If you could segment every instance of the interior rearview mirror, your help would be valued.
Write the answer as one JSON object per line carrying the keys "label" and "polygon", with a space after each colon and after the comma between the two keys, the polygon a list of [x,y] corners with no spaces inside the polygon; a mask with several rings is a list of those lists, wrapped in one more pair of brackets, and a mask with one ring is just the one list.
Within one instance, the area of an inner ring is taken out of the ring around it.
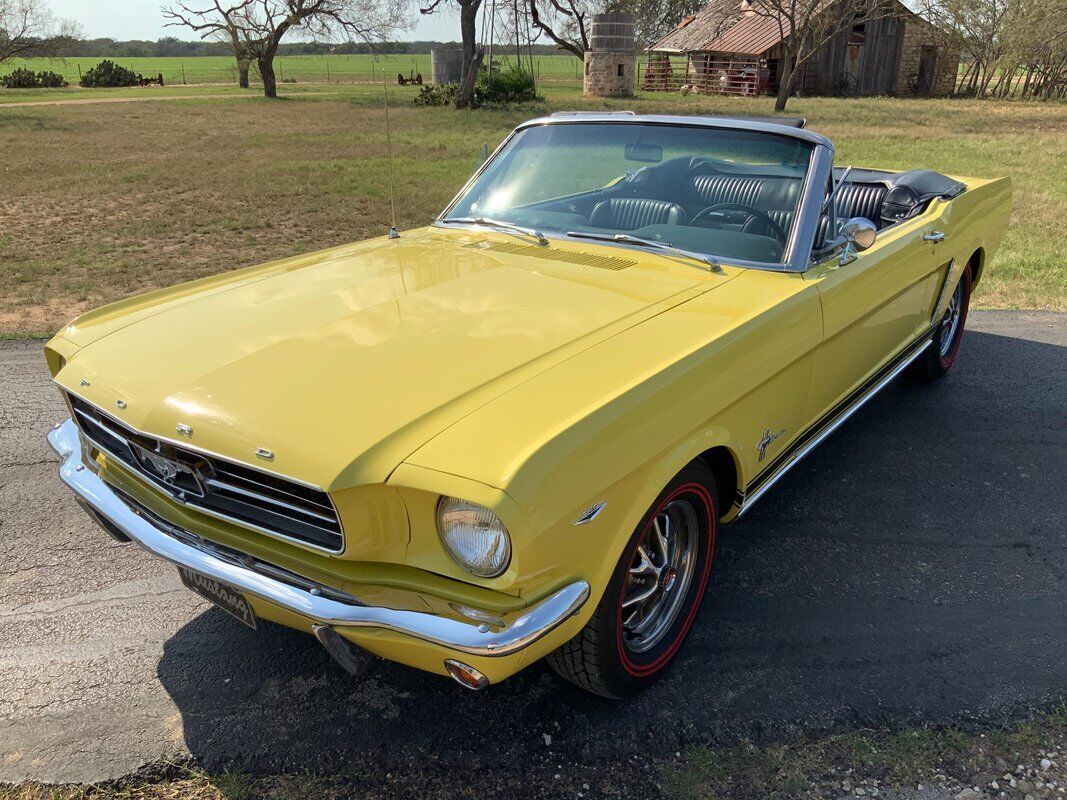
{"label": "interior rearview mirror", "polygon": [[625,146],[624,155],[627,160],[648,163],[657,163],[663,160],[663,147],[658,145],[635,142]]}

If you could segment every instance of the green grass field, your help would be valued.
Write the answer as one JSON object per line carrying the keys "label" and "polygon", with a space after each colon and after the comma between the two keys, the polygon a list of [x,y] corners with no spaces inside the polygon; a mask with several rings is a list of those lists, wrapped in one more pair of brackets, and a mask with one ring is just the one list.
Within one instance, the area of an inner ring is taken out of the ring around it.
{"label": "green grass field", "polygon": [[[281,56],[276,59],[276,71],[280,81],[313,82],[372,82],[386,79],[395,82],[398,72],[408,76],[411,71],[422,74],[428,82],[431,72],[429,54],[405,55],[361,55],[300,56]],[[237,83],[236,65],[233,58],[221,56],[180,58],[112,58],[115,62],[147,77],[163,73],[165,84]],[[19,67],[40,71],[49,70],[61,74],[73,85],[77,84],[81,74],[101,61],[102,57],[78,57],[59,60],[43,59],[15,59],[0,66],[0,75]],[[534,56],[536,76],[548,80],[580,80],[582,64],[570,55]],[[493,59],[497,63],[505,63],[506,56]]]}
{"label": "green grass field", "polygon": [[[142,102],[59,105],[0,109],[0,336],[51,332],[83,310],[123,296],[242,266],[382,234],[388,229],[388,169],[381,87],[370,84],[282,86],[283,99],[268,102],[255,91],[224,87],[32,92],[0,91],[0,100],[86,98],[146,100]],[[838,163],[897,169],[923,166],[959,176],[1011,176],[1015,195],[1012,225],[975,296],[976,307],[1067,309],[1067,244],[1061,232],[1067,205],[1067,105],[973,101],[793,99],[788,110],[836,141]],[[546,102],[504,111],[414,107],[412,88],[391,86],[397,208],[401,228],[427,224],[465,181],[485,144],[494,147],[520,120],[564,108],[615,109],[688,114],[769,114],[772,100],[647,94],[630,101],[586,100],[577,84],[558,82],[543,85]],[[211,99],[178,99],[196,92],[222,95]]]}

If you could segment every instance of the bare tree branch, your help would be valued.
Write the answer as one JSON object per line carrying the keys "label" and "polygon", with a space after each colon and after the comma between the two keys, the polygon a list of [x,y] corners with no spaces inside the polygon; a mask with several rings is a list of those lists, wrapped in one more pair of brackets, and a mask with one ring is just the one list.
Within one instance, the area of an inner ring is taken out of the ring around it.
{"label": "bare tree branch", "polygon": [[200,34],[201,38],[216,37],[229,40],[242,75],[242,85],[247,85],[247,69],[252,60],[257,63],[267,97],[277,97],[277,87],[273,63],[282,40],[290,30],[299,29],[315,38],[330,40],[342,35],[359,38],[371,44],[382,40],[403,27],[401,11],[406,0],[387,0],[381,3],[374,0],[238,0],[234,5],[224,5],[221,0],[212,0],[210,6],[194,8],[181,1],[162,10],[168,26],[184,26]]}
{"label": "bare tree branch", "polygon": [[14,58],[43,57],[56,57],[63,47],[79,37],[78,29],[72,22],[55,19],[43,0],[0,0],[0,62]]}

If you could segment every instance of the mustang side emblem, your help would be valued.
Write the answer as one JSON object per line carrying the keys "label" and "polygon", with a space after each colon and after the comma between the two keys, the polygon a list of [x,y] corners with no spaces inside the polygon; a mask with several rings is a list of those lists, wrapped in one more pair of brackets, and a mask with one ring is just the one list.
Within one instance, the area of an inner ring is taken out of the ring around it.
{"label": "mustang side emblem", "polygon": [[759,456],[758,460],[762,463],[765,459],[768,446],[785,433],[786,429],[782,429],[772,434],[769,428],[766,428],[761,439],[757,444],[757,448]]}

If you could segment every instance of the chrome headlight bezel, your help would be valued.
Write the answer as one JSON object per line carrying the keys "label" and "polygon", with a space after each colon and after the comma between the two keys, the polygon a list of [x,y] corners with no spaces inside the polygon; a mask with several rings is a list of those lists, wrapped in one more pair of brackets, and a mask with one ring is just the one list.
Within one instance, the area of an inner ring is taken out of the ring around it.
{"label": "chrome headlight bezel", "polygon": [[[439,538],[445,550],[453,560],[467,572],[479,578],[494,578],[504,573],[510,565],[512,550],[511,536],[505,524],[491,509],[474,502],[451,496],[441,496],[438,501],[436,511],[436,524]],[[485,542],[479,542],[477,537],[485,537]]]}

